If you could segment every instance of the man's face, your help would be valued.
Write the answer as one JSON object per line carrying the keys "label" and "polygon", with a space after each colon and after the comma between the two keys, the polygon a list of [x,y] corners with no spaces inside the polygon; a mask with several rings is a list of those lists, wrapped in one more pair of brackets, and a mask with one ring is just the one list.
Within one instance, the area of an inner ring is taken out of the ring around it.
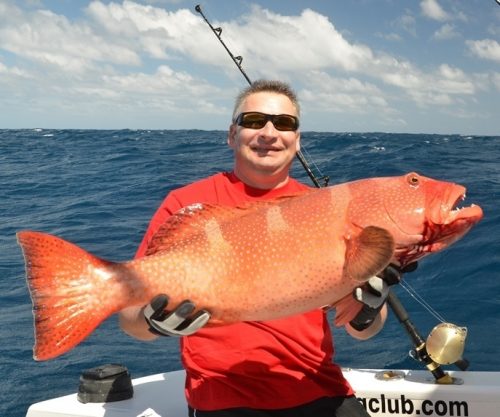
{"label": "man's face", "polygon": [[[276,129],[272,122],[268,121],[265,126],[259,129],[247,128],[233,124],[230,128],[228,138],[228,143],[235,153],[235,172],[243,180],[249,177],[254,178],[261,176],[272,176],[287,173],[297,151],[300,150],[300,131],[281,131]],[[286,114],[298,116],[296,108],[287,96],[275,93],[261,92],[250,95],[242,104],[238,110],[237,114],[244,112],[254,111],[273,115],[280,114]]]}

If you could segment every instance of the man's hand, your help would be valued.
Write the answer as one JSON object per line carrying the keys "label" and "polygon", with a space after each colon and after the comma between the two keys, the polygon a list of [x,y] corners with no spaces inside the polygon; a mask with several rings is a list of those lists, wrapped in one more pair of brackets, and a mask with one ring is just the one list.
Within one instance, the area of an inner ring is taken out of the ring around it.
{"label": "man's hand", "polygon": [[388,295],[390,286],[400,282],[403,272],[410,272],[416,269],[417,263],[415,262],[402,269],[392,264],[386,267],[382,272],[368,280],[363,286],[355,288],[353,295],[356,300],[363,303],[363,307],[353,320],[349,323],[351,327],[358,331],[362,331],[368,328],[373,322],[385,303]]}
{"label": "man's hand", "polygon": [[362,287],[355,288],[353,295],[355,299],[371,309],[379,310],[385,302],[389,292],[389,286],[385,280],[377,276],[374,276],[367,281]]}
{"label": "man's hand", "polygon": [[143,313],[146,321],[150,326],[149,330],[156,335],[167,336],[185,336],[193,334],[206,324],[211,316],[209,312],[205,310],[201,310],[192,316],[193,312],[196,308],[194,304],[188,300],[182,301],[173,311],[164,311],[168,304],[168,297],[164,294],[159,294],[153,298],[149,304],[145,306]]}

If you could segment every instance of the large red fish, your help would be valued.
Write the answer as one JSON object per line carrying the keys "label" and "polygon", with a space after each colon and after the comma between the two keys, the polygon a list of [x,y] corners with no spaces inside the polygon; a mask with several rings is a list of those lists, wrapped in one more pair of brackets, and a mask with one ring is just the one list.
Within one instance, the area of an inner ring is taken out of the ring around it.
{"label": "large red fish", "polygon": [[18,233],[18,240],[24,252],[28,282],[34,307],[35,333],[34,359],[39,360],[51,359],[68,351],[84,339],[106,318],[128,306],[145,304],[158,293],[169,294],[171,308],[186,298],[192,300],[196,306],[210,310],[212,317],[208,325],[220,325],[238,321],[269,320],[329,305],[337,306],[336,325],[342,325],[352,318],[362,306],[351,297],[352,290],[393,262],[404,266],[430,253],[443,249],[461,237],[483,217],[481,207],[473,205],[459,210],[456,205],[465,195],[465,188],[456,184],[438,181],[412,173],[403,176],[366,179],[315,190],[270,202],[251,204],[240,209],[197,204],[187,207],[169,219],[152,240],[146,257],[123,263],[105,261],[62,239],[38,232],[24,231]]}

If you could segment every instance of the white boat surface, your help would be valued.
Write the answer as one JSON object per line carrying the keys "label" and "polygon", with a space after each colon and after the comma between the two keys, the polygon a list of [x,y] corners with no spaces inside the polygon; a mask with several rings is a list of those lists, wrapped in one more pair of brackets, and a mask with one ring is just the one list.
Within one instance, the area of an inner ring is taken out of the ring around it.
{"label": "white boat surface", "polygon": [[[388,370],[366,369],[344,369],[344,374],[355,390],[358,397],[372,417],[448,416],[459,417],[498,417],[500,413],[500,372],[466,371],[447,371],[454,381],[452,384],[437,384],[431,373],[424,370]],[[184,395],[184,371],[180,370],[133,379],[134,396],[126,400],[104,403],[82,403],[78,401],[76,393],[36,403],[29,407],[26,417],[181,417],[187,417],[187,407]]]}

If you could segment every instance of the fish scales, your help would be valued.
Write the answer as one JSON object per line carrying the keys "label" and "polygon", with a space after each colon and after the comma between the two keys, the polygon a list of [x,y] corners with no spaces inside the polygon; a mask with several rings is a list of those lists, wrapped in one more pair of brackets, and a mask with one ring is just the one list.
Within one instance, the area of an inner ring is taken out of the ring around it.
{"label": "fish scales", "polygon": [[[161,290],[157,284],[168,282],[169,296],[174,305],[188,297],[197,305],[202,305],[211,312],[214,319],[226,322],[245,320],[262,320],[273,316],[272,311],[281,312],[280,316],[289,314],[287,305],[304,303],[299,309],[305,311],[316,305],[318,296],[322,295],[324,304],[332,303],[334,296],[345,295],[352,290],[349,283],[330,279],[331,275],[340,275],[343,264],[343,253],[345,247],[344,238],[328,226],[332,219],[341,219],[341,203],[333,204],[329,191],[305,196],[303,202],[298,198],[291,198],[278,206],[265,204],[263,208],[229,222],[217,223],[215,215],[207,221],[205,229],[193,236],[187,245],[166,250],[137,263],[133,261],[131,266],[142,281],[148,281],[149,292],[138,299],[137,304],[144,303]],[[170,266],[163,267],[167,259]],[[155,266],[153,273],[150,263]]]}
{"label": "fish scales", "polygon": [[35,329],[34,359],[41,360],[55,358],[77,345],[111,315],[129,306],[146,304],[158,293],[169,294],[171,309],[186,298],[192,300],[197,307],[209,310],[212,316],[207,326],[228,324],[236,321],[270,320],[330,305],[336,308],[336,325],[344,325],[363,307],[350,295],[354,289],[387,266],[391,262],[403,266],[447,247],[462,237],[483,217],[479,205],[455,208],[465,195],[465,188],[457,184],[434,180],[415,173],[397,177],[371,178],[311,191],[270,202],[260,202],[234,208],[197,204],[182,209],[168,220],[153,237],[143,258],[121,263],[103,260],[60,238],[40,232],[18,231],[18,241],[24,253],[28,286],[32,298]]}

